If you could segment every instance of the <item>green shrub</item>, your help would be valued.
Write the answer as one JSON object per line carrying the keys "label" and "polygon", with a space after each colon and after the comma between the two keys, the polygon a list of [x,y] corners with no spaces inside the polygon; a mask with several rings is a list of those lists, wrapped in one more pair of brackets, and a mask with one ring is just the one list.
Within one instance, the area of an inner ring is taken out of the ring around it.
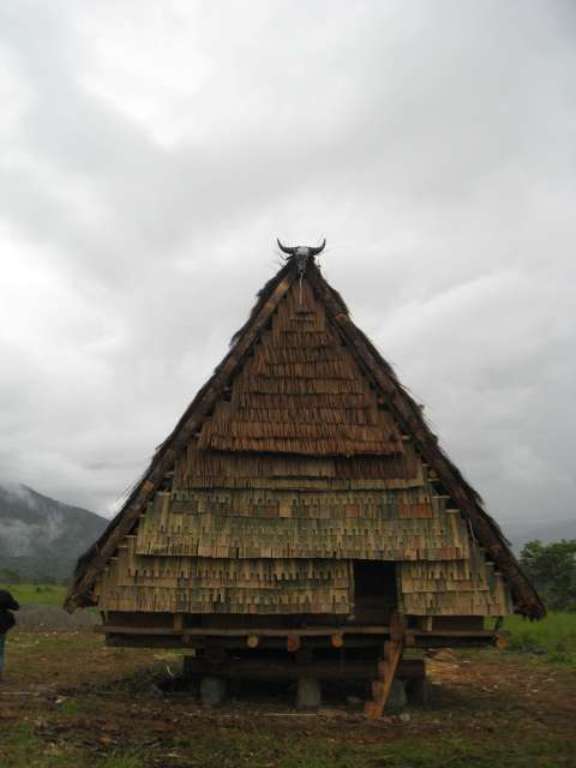
{"label": "green shrub", "polygon": [[524,652],[545,656],[548,660],[561,663],[576,664],[576,613],[564,612],[551,612],[541,621],[532,622],[517,616],[507,617],[504,627],[509,633],[508,650]]}
{"label": "green shrub", "polygon": [[561,610],[576,611],[576,540],[563,540],[544,545],[540,540],[529,541],[524,547],[520,556],[521,565],[538,590],[546,605],[553,610]]}

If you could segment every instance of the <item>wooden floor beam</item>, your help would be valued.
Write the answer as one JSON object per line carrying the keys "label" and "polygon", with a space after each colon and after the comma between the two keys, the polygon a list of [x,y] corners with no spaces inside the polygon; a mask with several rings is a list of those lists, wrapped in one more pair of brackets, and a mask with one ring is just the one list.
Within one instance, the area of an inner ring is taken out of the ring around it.
{"label": "wooden floor beam", "polygon": [[[269,659],[230,659],[220,664],[211,664],[202,658],[186,657],[186,675],[203,676],[215,675],[233,679],[268,680],[272,681],[293,680],[303,676],[309,676],[322,681],[369,681],[373,675],[374,669],[373,664],[354,662],[344,664],[316,661],[301,665]],[[403,660],[399,666],[396,675],[401,680],[417,680],[425,677],[425,664],[423,660]]]}
{"label": "wooden floor beam", "polygon": [[[331,637],[336,634],[345,638],[356,635],[388,636],[391,632],[391,627],[363,625],[344,627],[311,627],[295,629],[261,628],[230,629],[203,627],[185,627],[178,629],[171,627],[141,627],[126,625],[104,625],[96,625],[93,630],[98,633],[111,634],[136,635],[206,637],[210,636],[231,637],[246,637],[250,636],[269,637],[285,637],[289,636],[310,637]],[[492,639],[496,633],[492,630],[432,630],[428,631],[411,629],[406,632],[407,639],[413,638],[417,641],[428,638],[446,638],[446,640],[464,638]]]}

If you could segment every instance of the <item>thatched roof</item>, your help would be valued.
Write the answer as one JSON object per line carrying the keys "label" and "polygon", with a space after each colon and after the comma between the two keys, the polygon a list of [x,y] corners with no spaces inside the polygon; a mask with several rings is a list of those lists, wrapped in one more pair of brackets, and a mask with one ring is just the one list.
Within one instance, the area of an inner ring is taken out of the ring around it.
{"label": "thatched roof", "polygon": [[[143,511],[154,496],[186,447],[202,433],[200,449],[208,451],[258,451],[265,458],[267,451],[276,450],[289,454],[304,454],[341,456],[368,455],[378,456],[398,451],[397,436],[391,431],[383,437],[383,432],[366,426],[347,425],[345,430],[330,430],[303,424],[284,434],[271,435],[256,423],[243,422],[243,429],[219,431],[217,413],[207,428],[203,428],[248,360],[255,346],[267,331],[281,301],[300,277],[297,261],[293,257],[262,289],[247,322],[233,338],[231,349],[210,379],[198,393],[168,438],[157,451],[143,477],[133,490],[123,507],[99,539],[79,561],[66,604],[68,609],[91,604],[91,591],[97,578],[116,551],[121,540],[134,530]],[[394,421],[404,436],[411,440],[422,460],[436,473],[439,483],[463,515],[472,534],[501,573],[510,589],[517,612],[538,619],[544,614],[544,608],[536,592],[522,571],[499,527],[484,509],[479,496],[444,453],[423,417],[421,409],[399,382],[393,370],[363,333],[355,326],[341,297],[324,279],[318,267],[311,258],[306,267],[305,282],[323,308],[331,328],[377,394],[385,401]]]}

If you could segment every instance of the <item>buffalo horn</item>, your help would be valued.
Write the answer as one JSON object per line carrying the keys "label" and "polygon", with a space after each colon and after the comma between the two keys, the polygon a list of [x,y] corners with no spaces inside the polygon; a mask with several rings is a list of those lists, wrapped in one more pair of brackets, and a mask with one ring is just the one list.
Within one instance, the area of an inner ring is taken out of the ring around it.
{"label": "buffalo horn", "polygon": [[283,252],[290,255],[294,255],[296,250],[296,248],[294,247],[290,247],[284,246],[278,238],[277,237],[277,241],[278,245]]}
{"label": "buffalo horn", "polygon": [[326,239],[324,238],[322,243],[320,246],[316,247],[310,247],[309,250],[311,256],[314,256],[320,253],[325,247],[326,243]]}

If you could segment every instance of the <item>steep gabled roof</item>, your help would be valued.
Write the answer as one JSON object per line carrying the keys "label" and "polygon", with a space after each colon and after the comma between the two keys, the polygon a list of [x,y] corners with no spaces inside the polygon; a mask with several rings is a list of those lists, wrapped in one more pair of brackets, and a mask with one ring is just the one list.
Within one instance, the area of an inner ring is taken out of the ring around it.
{"label": "steep gabled roof", "polygon": [[[501,572],[509,585],[517,611],[532,618],[544,616],[544,608],[536,592],[522,571],[498,525],[486,512],[478,495],[444,453],[424,419],[420,408],[399,382],[393,370],[363,333],[355,326],[341,297],[324,279],[317,265],[311,259],[306,268],[305,279],[312,289],[316,298],[323,306],[331,326],[375,390],[385,399],[396,422],[412,440],[417,451],[467,520],[472,534]],[[170,435],[157,451],[143,477],[133,490],[122,508],[96,543],[78,562],[74,581],[66,601],[68,610],[91,603],[90,592],[99,574],[114,554],[121,539],[134,529],[144,508],[172,469],[179,454],[199,431],[236,374],[240,371],[252,349],[269,326],[281,300],[300,277],[296,260],[292,258],[262,289],[247,322],[233,338],[231,349],[209,380],[198,393]]]}

